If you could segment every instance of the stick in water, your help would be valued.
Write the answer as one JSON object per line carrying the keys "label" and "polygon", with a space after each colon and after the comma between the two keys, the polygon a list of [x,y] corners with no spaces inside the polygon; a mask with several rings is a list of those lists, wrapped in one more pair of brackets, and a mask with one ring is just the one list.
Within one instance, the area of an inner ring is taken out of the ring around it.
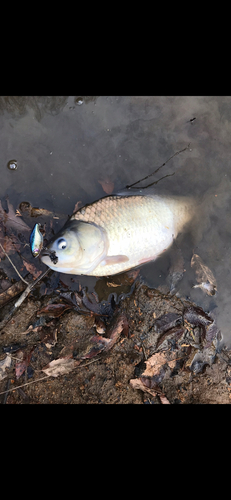
{"label": "stick in water", "polygon": [[146,180],[155,174],[163,167],[174,157],[179,154],[185,151],[190,147],[190,142],[187,147],[175,153],[165,162],[152,173],[141,179],[137,181],[130,185],[127,185],[126,188],[129,189],[139,183],[145,180]]}

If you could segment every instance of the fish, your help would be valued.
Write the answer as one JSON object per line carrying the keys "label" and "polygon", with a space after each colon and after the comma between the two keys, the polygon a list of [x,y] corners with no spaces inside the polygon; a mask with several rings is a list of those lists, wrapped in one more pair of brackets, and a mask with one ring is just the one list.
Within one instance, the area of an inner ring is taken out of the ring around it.
{"label": "fish", "polygon": [[39,228],[40,226],[40,224],[36,223],[30,235],[30,247],[33,257],[38,257],[40,253],[43,246],[43,238],[42,233],[41,233]]}
{"label": "fish", "polygon": [[151,194],[144,194],[119,194],[106,196],[77,210],[70,218],[61,230],[55,235],[47,246],[41,253],[41,261],[52,269],[62,273],[95,276],[108,276],[120,273],[154,260],[171,246],[178,234],[191,219],[193,215],[193,203],[189,198]]}

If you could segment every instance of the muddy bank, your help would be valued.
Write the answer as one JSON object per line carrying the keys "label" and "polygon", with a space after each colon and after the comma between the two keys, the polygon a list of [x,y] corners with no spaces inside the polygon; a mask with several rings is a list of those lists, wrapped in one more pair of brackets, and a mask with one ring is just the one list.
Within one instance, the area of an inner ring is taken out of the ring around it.
{"label": "muddy bank", "polygon": [[[162,291],[149,288],[136,279],[129,296],[122,297],[117,305],[112,294],[108,302],[87,301],[85,296],[85,305],[80,303],[84,294],[78,293],[79,305],[74,299],[58,293],[45,294],[38,299],[35,291],[25,301],[18,311],[1,331],[0,346],[0,402],[7,404],[44,404],[48,403],[107,404],[182,404],[229,403],[231,384],[230,352],[224,347],[220,347],[220,334],[211,316],[188,301]],[[1,309],[1,319],[12,306],[12,302]],[[86,310],[77,310],[80,306]],[[56,309],[49,304],[56,304]]]}

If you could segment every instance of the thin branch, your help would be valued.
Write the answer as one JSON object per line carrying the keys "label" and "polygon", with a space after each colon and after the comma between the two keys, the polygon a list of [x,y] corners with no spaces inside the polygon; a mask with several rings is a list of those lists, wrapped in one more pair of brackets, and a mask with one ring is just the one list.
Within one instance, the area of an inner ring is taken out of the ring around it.
{"label": "thin branch", "polygon": [[33,287],[42,279],[52,270],[49,267],[44,273],[37,278],[34,282],[30,283],[16,302],[15,301],[14,307],[17,308],[18,308],[29,294]]}
{"label": "thin branch", "polygon": [[2,392],[0,392],[0,395],[5,394],[7,392],[11,392],[16,390],[20,388],[28,385],[31,384],[35,383],[50,377],[50,375],[47,375],[39,379],[32,381],[26,383],[19,386],[17,386],[15,387]]}
{"label": "thin branch", "polygon": [[46,271],[33,282],[29,284],[17,301],[15,303],[13,307],[10,311],[4,318],[1,322],[0,325],[0,331],[5,327],[8,322],[13,316],[17,310],[18,308],[29,294],[33,287],[43,278],[52,270],[49,267]]}
{"label": "thin branch", "polygon": [[189,142],[188,146],[181,150],[175,153],[165,162],[152,173],[141,179],[137,181],[130,185],[127,185],[126,188],[129,189],[139,183],[145,180],[146,180],[155,174],[163,167],[173,158],[177,155],[185,151],[190,148],[190,144]]}
{"label": "thin branch", "polygon": [[28,283],[21,275],[17,269],[8,255],[4,249],[1,243],[0,242],[0,246],[5,255],[18,275],[23,282],[27,285],[28,285]]}

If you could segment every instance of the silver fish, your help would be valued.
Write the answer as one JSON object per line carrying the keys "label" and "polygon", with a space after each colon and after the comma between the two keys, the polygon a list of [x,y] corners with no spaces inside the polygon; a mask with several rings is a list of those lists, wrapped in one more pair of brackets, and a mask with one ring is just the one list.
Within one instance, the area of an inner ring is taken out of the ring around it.
{"label": "silver fish", "polygon": [[[193,206],[190,199],[155,195],[145,195],[115,195],[107,196],[89,205],[83,207],[73,214],[62,230],[52,239],[46,250],[41,252],[41,261],[52,269],[60,272],[79,275],[104,276],[113,275],[154,260],[171,245],[177,235],[190,220],[193,214]],[[57,258],[56,264],[50,256],[51,251]]]}
{"label": "silver fish", "polygon": [[43,238],[42,234],[39,229],[40,225],[40,224],[36,223],[30,235],[30,247],[33,257],[38,257],[38,256],[40,253],[43,246]]}

